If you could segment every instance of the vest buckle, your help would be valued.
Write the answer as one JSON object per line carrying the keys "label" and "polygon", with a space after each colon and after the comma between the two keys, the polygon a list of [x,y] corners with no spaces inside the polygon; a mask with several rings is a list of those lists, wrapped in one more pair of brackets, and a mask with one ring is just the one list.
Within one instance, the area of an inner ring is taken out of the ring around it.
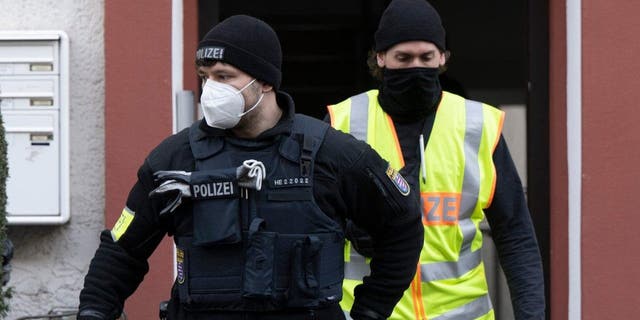
{"label": "vest buckle", "polygon": [[309,177],[311,172],[311,157],[310,157],[306,155],[302,155],[301,157],[300,166],[300,172],[302,177]]}

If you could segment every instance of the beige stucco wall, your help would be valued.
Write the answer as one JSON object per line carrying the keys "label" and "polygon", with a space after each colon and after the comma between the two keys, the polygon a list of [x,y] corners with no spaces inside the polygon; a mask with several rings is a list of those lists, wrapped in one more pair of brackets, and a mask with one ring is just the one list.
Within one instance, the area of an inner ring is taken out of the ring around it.
{"label": "beige stucco wall", "polygon": [[15,253],[9,286],[13,287],[14,296],[10,303],[11,310],[8,319],[48,312],[51,308],[58,307],[77,308],[78,295],[83,283],[83,278],[98,243],[98,235],[104,224],[104,38],[104,0],[0,0],[0,30],[61,30],[67,33],[70,41],[70,124],[69,132],[70,152],[70,222],[59,226],[9,226],[8,235],[15,244]]}

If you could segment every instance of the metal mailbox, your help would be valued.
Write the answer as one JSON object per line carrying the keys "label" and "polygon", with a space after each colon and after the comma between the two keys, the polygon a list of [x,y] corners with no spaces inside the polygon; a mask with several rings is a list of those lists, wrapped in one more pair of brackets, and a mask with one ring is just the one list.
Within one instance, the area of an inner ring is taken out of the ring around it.
{"label": "metal mailbox", "polygon": [[0,31],[0,108],[4,122],[9,172],[7,183],[7,219],[10,224],[62,224],[69,220],[69,149],[68,143],[69,95],[69,40],[63,31]]}

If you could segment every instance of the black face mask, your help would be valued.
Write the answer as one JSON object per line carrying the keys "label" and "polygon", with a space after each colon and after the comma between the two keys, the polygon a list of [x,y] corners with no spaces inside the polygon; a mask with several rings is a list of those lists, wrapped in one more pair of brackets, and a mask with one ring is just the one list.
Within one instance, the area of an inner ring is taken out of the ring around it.
{"label": "black face mask", "polygon": [[422,119],[434,111],[435,111],[441,95],[441,88],[439,80],[439,68],[419,68],[389,69],[383,69],[383,80],[378,99],[384,111],[390,115],[395,120],[408,121]]}

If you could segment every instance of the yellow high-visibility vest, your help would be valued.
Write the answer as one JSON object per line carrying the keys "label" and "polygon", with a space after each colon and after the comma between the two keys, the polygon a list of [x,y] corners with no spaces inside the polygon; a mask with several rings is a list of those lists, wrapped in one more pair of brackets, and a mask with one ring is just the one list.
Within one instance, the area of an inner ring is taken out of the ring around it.
{"label": "yellow high-visibility vest", "polygon": [[[481,255],[482,235],[479,225],[484,218],[483,210],[490,205],[495,187],[496,175],[492,155],[501,134],[504,116],[503,112],[489,105],[469,100],[448,92],[444,92],[437,110],[432,130],[424,151],[423,164],[426,168],[426,179],[420,174],[420,195],[423,213],[424,243],[414,279],[395,308],[389,319],[431,319],[494,319],[494,312],[491,304]],[[404,166],[404,160],[392,120],[378,104],[378,90],[372,90],[355,96],[335,105],[328,106],[332,126],[365,141],[398,171]],[[354,289],[369,272],[366,260],[347,244],[345,248],[345,277],[341,305],[343,310],[350,311],[354,298]]]}

